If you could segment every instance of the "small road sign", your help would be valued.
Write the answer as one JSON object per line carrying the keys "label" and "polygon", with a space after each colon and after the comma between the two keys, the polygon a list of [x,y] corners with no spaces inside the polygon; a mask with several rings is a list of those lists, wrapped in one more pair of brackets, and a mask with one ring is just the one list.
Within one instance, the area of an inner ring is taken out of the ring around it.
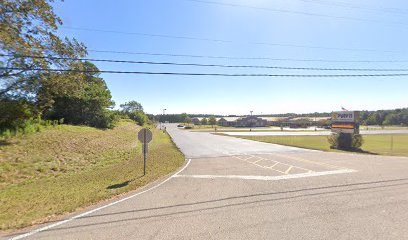
{"label": "small road sign", "polygon": [[149,129],[145,128],[144,128],[140,130],[138,134],[138,138],[140,142],[145,143],[149,143],[152,139],[152,133]]}
{"label": "small road sign", "polygon": [[146,165],[148,148],[148,144],[152,139],[152,133],[149,129],[145,128],[144,128],[139,131],[138,136],[139,141],[142,142],[143,146],[144,165],[144,175],[146,175]]}

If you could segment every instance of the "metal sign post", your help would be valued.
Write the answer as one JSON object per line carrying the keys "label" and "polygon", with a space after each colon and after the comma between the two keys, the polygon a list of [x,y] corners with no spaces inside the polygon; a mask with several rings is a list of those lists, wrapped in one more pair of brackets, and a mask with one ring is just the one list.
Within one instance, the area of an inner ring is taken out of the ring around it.
{"label": "metal sign post", "polygon": [[143,149],[144,165],[144,175],[146,175],[146,165],[148,149],[148,144],[152,139],[152,133],[149,129],[145,128],[144,128],[140,130],[138,134],[138,140],[143,143],[142,151]]}

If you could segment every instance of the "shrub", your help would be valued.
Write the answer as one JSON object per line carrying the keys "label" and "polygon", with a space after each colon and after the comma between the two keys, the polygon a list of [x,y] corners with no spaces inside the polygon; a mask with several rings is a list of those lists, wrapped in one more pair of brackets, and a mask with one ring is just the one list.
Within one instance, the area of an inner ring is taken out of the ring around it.
{"label": "shrub", "polygon": [[352,145],[352,147],[356,149],[360,149],[364,142],[364,140],[362,136],[363,135],[357,134],[353,134]]}
{"label": "shrub", "polygon": [[330,145],[330,147],[335,149],[350,150],[359,150],[363,143],[363,139],[361,135],[357,134],[341,133],[337,134],[333,134],[327,138]]}
{"label": "shrub", "polygon": [[1,133],[1,137],[2,136],[7,139],[13,136],[15,133],[14,133],[10,130],[9,129],[5,130],[5,131]]}
{"label": "shrub", "polygon": [[0,99],[0,129],[10,129],[19,127],[25,121],[29,120],[33,115],[32,111],[32,107],[29,103],[25,101],[5,99]]}
{"label": "shrub", "polygon": [[137,111],[129,113],[128,114],[129,118],[137,122],[138,125],[142,126],[148,123],[149,120],[145,113],[142,111]]}

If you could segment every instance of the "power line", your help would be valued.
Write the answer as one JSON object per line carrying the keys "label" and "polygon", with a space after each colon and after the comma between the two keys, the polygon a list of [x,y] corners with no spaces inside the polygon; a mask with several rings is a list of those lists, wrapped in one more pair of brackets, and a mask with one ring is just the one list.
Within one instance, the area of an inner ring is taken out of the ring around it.
{"label": "power line", "polygon": [[14,68],[0,67],[0,70],[10,70],[33,71],[61,72],[91,73],[99,73],[122,74],[127,74],[150,75],[166,75],[189,76],[204,76],[227,77],[281,77],[318,78],[355,77],[397,77],[408,76],[408,73],[379,74],[235,74],[213,73],[195,73],[173,72],[160,72],[138,71],[124,71],[102,70],[89,70],[67,69],[56,69],[34,68],[20,68],[16,67]]}
{"label": "power line", "polygon": [[365,49],[348,48],[328,47],[314,46],[306,45],[288,44],[280,43],[258,42],[240,42],[236,41],[219,39],[207,38],[196,37],[184,36],[168,35],[160,34],[155,34],[136,32],[132,32],[112,30],[108,30],[91,28],[73,27],[69,27],[61,26],[60,28],[71,30],[75,30],[93,32],[109,33],[129,35],[135,35],[147,37],[154,37],[174,39],[178,39],[198,41],[203,41],[219,43],[228,44],[237,43],[242,44],[261,45],[266,46],[285,47],[298,48],[317,49],[328,50],[349,51],[372,52],[394,53],[398,51],[387,50]]}
{"label": "power line", "polygon": [[404,72],[408,71],[408,69],[402,69],[370,68],[335,68],[313,67],[294,67],[276,66],[254,65],[235,65],[213,64],[190,63],[168,62],[140,61],[126,60],[103,59],[87,58],[74,58],[62,57],[40,56],[19,55],[5,54],[0,54],[0,56],[12,56],[20,58],[46,59],[59,60],[66,60],[85,61],[98,62],[121,63],[136,64],[159,65],[186,66],[201,67],[208,67],[231,68],[244,68],[267,69],[294,70],[301,70],[324,71],[367,71],[400,72]]}
{"label": "power line", "polygon": [[354,9],[359,9],[371,11],[381,12],[385,12],[397,14],[401,14],[405,15],[408,14],[408,11],[406,10],[396,8],[384,7],[374,7],[366,5],[357,4],[349,2],[336,1],[316,0],[298,0],[307,3],[318,4],[320,5],[333,6],[345,8]]}
{"label": "power line", "polygon": [[177,57],[198,58],[216,59],[239,60],[264,60],[279,61],[302,62],[323,62],[346,63],[403,63],[408,62],[408,60],[345,60],[323,59],[309,59],[287,58],[283,58],[261,57],[244,57],[222,56],[201,55],[187,54],[179,54],[165,53],[143,52],[117,51],[109,50],[105,50],[87,49],[88,52],[104,53],[123,54],[134,55],[157,56]]}
{"label": "power line", "polygon": [[400,22],[386,22],[378,20],[369,19],[353,17],[339,16],[323,14],[314,13],[301,11],[288,10],[275,8],[271,8],[261,7],[249,5],[240,4],[232,3],[228,3],[212,1],[200,0],[183,0],[186,1],[200,3],[216,5],[224,6],[229,7],[235,7],[266,11],[283,13],[301,15],[316,17],[332,18],[337,19],[356,21],[365,22],[372,22],[386,24],[390,24],[407,25],[408,23]]}

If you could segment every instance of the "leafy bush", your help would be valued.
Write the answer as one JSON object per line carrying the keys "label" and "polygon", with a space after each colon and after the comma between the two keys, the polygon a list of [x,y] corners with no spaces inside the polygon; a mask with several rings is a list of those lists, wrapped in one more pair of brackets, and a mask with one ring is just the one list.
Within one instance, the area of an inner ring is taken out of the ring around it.
{"label": "leafy bush", "polygon": [[120,120],[120,116],[114,113],[107,110],[105,110],[105,111],[101,113],[96,115],[88,122],[87,121],[87,125],[92,126],[98,128],[106,128],[113,129],[116,125],[119,120]]}
{"label": "leafy bush", "polygon": [[138,125],[142,126],[148,123],[149,120],[145,113],[142,111],[138,111],[134,112],[128,113],[129,118],[137,122],[138,124]]}
{"label": "leafy bush", "polygon": [[359,134],[358,134],[338,133],[340,134],[333,134],[327,138],[330,145],[330,147],[335,149],[350,150],[360,150],[360,149],[363,144],[363,137]]}
{"label": "leafy bush", "polygon": [[362,136],[363,135],[357,134],[353,134],[352,143],[352,147],[356,149],[360,149],[364,142],[364,140]]}
{"label": "leafy bush", "polygon": [[9,138],[13,136],[20,135],[29,134],[38,132],[42,131],[44,127],[48,127],[51,126],[55,127],[58,125],[59,121],[42,120],[43,119],[37,118],[36,119],[32,119],[21,122],[15,127],[6,128],[2,130],[0,130],[0,137]]}
{"label": "leafy bush", "polygon": [[0,99],[0,129],[11,129],[19,127],[23,124],[33,116],[32,111],[32,107],[29,103],[25,101],[6,99]]}

